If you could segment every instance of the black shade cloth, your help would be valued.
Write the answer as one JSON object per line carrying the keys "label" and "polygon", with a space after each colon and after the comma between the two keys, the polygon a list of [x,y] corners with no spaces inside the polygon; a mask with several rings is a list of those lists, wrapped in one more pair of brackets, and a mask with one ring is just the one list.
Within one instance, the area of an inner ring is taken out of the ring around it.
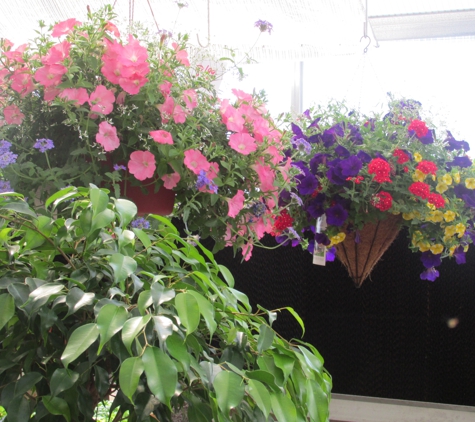
{"label": "black shade cloth", "polygon": [[[299,248],[283,247],[273,250],[254,248],[251,261],[241,263],[241,255],[233,257],[232,249],[228,248],[217,253],[217,260],[228,267],[234,275],[237,288],[248,295],[253,305],[259,304],[269,309],[290,306],[296,310],[305,322],[306,330],[303,340],[314,345],[325,358],[325,366],[332,376],[335,393],[475,406],[475,248],[471,247],[467,254],[467,264],[457,265],[454,259],[446,260],[439,269],[440,277],[434,282],[420,280],[419,275],[424,269],[418,255],[408,249],[407,232],[402,231],[378,264],[369,278],[357,290],[339,260],[322,267],[313,265],[311,256]],[[273,327],[286,338],[301,338],[300,327],[287,312],[279,315]],[[264,243],[274,246],[274,239],[267,237]]]}

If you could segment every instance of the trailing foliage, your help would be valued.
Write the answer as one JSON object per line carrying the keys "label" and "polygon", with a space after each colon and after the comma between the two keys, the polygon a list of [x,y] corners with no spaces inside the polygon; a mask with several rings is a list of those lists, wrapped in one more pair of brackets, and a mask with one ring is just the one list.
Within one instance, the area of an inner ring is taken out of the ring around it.
{"label": "trailing foliage", "polygon": [[233,277],[229,270],[216,262],[211,252],[192,239],[183,239],[168,219],[158,216],[150,216],[151,229],[129,228],[136,214],[136,206],[128,200],[109,198],[106,191],[91,184],[90,188],[67,188],[48,198],[45,209],[33,211],[17,194],[3,194],[0,198],[0,405],[6,408],[9,421],[92,421],[97,403],[112,396],[111,411],[118,410],[114,421],[121,420],[128,411],[127,421],[170,421],[174,412],[186,405],[189,421],[327,421],[331,379],[323,367],[323,359],[314,347],[299,341],[287,342],[270,327],[278,311],[286,309],[294,315],[303,328],[303,322],[291,308],[253,312],[246,296],[233,288]]}

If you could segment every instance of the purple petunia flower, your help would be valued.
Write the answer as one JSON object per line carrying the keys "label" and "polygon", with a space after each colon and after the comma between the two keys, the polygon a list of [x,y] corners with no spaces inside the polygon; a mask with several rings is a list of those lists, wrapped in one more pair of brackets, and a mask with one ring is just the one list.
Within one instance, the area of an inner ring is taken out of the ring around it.
{"label": "purple petunia flower", "polygon": [[471,149],[470,148],[469,144],[465,141],[458,141],[452,136],[451,132],[447,130],[447,136],[446,141],[448,144],[445,148],[450,151],[459,150],[469,151]]}
{"label": "purple petunia flower", "polygon": [[348,212],[344,209],[342,205],[338,204],[337,204],[325,210],[325,212],[328,226],[329,225],[337,226],[341,226],[344,224],[348,217]]}
{"label": "purple petunia flower", "polygon": [[15,163],[18,156],[18,155],[10,151],[7,151],[0,155],[0,168],[4,168],[9,165]]}
{"label": "purple petunia flower", "polygon": [[455,258],[457,264],[465,264],[466,262],[466,258],[463,246],[460,246],[456,248],[453,255]]}
{"label": "purple petunia flower", "polygon": [[328,262],[332,262],[335,260],[336,256],[336,249],[333,245],[333,247],[327,249],[326,256],[326,261]]}
{"label": "purple petunia flower", "polygon": [[146,218],[140,217],[131,222],[131,226],[132,228],[145,229],[149,229],[150,227],[150,222],[145,219]]}
{"label": "purple petunia flower", "polygon": [[316,219],[317,218],[322,216],[325,212],[324,207],[323,205],[326,198],[325,194],[319,193],[316,197],[310,200],[307,204],[306,208],[306,212],[312,217]]}
{"label": "purple petunia flower", "polygon": [[309,165],[310,169],[312,173],[312,174],[317,175],[318,173],[318,167],[323,164],[326,164],[327,159],[329,155],[327,154],[322,153],[318,153],[314,155],[314,157],[310,160]]}
{"label": "purple petunia flower", "polygon": [[254,26],[258,28],[262,32],[268,32],[270,35],[273,28],[273,26],[270,22],[263,20],[259,20],[255,22]]}
{"label": "purple petunia flower", "polygon": [[[418,138],[421,143],[425,145],[434,143],[433,132],[432,130],[429,130],[425,136]],[[412,132],[411,130],[410,132]]]}
{"label": "purple petunia flower", "polygon": [[336,141],[337,136],[342,137],[344,136],[344,130],[342,125],[340,124],[336,124],[338,125],[335,125],[329,129],[325,130],[323,134],[322,135],[322,139],[325,147],[328,148],[333,145]]}
{"label": "purple petunia flower", "polygon": [[294,139],[301,138],[306,139],[305,135],[304,135],[302,130],[299,126],[294,123],[291,123],[291,128],[294,135]]}
{"label": "purple petunia flower", "polygon": [[38,149],[40,152],[45,153],[46,151],[51,149],[54,148],[54,144],[52,140],[50,139],[43,138],[41,139],[37,139],[34,145],[33,144],[33,148]]}
{"label": "purple petunia flower", "polygon": [[338,160],[333,160],[330,167],[327,172],[326,175],[330,182],[337,185],[344,185],[346,182],[346,177],[342,174],[342,170],[339,164],[339,160],[337,163],[336,161]]}
{"label": "purple petunia flower", "polygon": [[438,266],[441,264],[441,255],[439,254],[434,254],[430,251],[426,251],[421,254],[421,258],[420,258],[425,268],[429,269],[430,268]]}
{"label": "purple petunia flower", "polygon": [[344,176],[349,177],[353,177],[357,176],[360,171],[362,167],[362,163],[360,159],[356,156],[350,156],[350,157],[340,162],[339,166],[341,169],[341,174]]}
{"label": "purple petunia flower", "polygon": [[296,149],[297,149],[301,152],[306,154],[310,154],[311,150],[311,146],[306,140],[302,138],[299,138],[295,140],[292,140],[292,143]]}
{"label": "purple petunia flower", "polygon": [[439,276],[439,271],[437,271],[434,267],[430,267],[432,268],[429,268],[425,271],[420,274],[420,279],[422,280],[435,281]]}
{"label": "purple petunia flower", "polygon": [[300,195],[309,195],[313,193],[318,186],[318,181],[315,176],[310,173],[309,172],[306,176],[301,179],[300,180],[297,187]]}
{"label": "purple petunia flower", "polygon": [[340,158],[347,158],[350,156],[350,152],[346,148],[341,145],[338,145],[335,149],[335,151],[336,155]]}
{"label": "purple petunia flower", "polygon": [[292,192],[291,191],[290,196],[299,206],[303,206],[303,202],[302,200],[296,193]]}
{"label": "purple petunia flower", "polygon": [[449,170],[453,167],[467,168],[471,166],[472,164],[472,160],[467,156],[464,156],[460,157],[455,157],[453,161],[446,164],[448,169]]}
{"label": "purple petunia flower", "polygon": [[364,151],[362,150],[361,150],[357,153],[357,157],[364,163],[369,163],[371,160],[372,159],[371,156]]}

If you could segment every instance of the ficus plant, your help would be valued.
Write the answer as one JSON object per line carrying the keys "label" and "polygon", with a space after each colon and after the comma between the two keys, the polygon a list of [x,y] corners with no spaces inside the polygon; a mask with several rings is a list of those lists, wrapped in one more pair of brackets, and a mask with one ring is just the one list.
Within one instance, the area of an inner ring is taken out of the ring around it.
{"label": "ficus plant", "polygon": [[111,400],[110,421],[172,421],[176,412],[186,410],[189,421],[327,421],[332,379],[323,367],[323,359],[313,346],[298,340],[287,341],[272,329],[278,311],[290,311],[304,330],[302,319],[289,307],[270,311],[259,307],[253,310],[246,295],[234,288],[233,276],[227,268],[216,261],[212,253],[193,238],[182,237],[170,220],[154,214],[148,217],[149,226],[133,224],[137,211],[135,204],[125,199],[109,198],[107,191],[92,185],[88,188],[69,187],[51,195],[44,208],[33,210],[17,193],[0,194],[0,405],[6,409],[8,421],[94,421],[94,408],[103,400]]}

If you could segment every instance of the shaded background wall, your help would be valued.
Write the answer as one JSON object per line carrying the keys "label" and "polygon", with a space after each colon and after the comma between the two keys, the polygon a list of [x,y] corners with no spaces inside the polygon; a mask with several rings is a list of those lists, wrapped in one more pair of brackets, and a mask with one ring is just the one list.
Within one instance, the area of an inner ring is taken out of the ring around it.
{"label": "shaded background wall", "polygon": [[[408,249],[407,233],[403,230],[375,268],[371,276],[359,289],[355,288],[339,260],[321,267],[312,264],[310,254],[297,248],[283,247],[273,250],[254,248],[251,261],[241,263],[241,256],[233,257],[232,249],[228,248],[217,253],[217,260],[231,269],[236,281],[236,288],[247,294],[253,305],[259,304],[269,309],[292,305],[305,322],[306,330],[303,340],[313,344],[325,358],[325,366],[332,376],[335,393],[475,406],[475,247],[471,248],[467,254],[467,265],[457,265],[454,260],[447,260],[439,269],[441,276],[434,282],[420,280],[419,275],[423,268],[418,256]],[[281,313],[273,327],[287,339],[302,336],[299,326],[288,313]],[[274,245],[273,238],[265,238],[266,243]]]}

